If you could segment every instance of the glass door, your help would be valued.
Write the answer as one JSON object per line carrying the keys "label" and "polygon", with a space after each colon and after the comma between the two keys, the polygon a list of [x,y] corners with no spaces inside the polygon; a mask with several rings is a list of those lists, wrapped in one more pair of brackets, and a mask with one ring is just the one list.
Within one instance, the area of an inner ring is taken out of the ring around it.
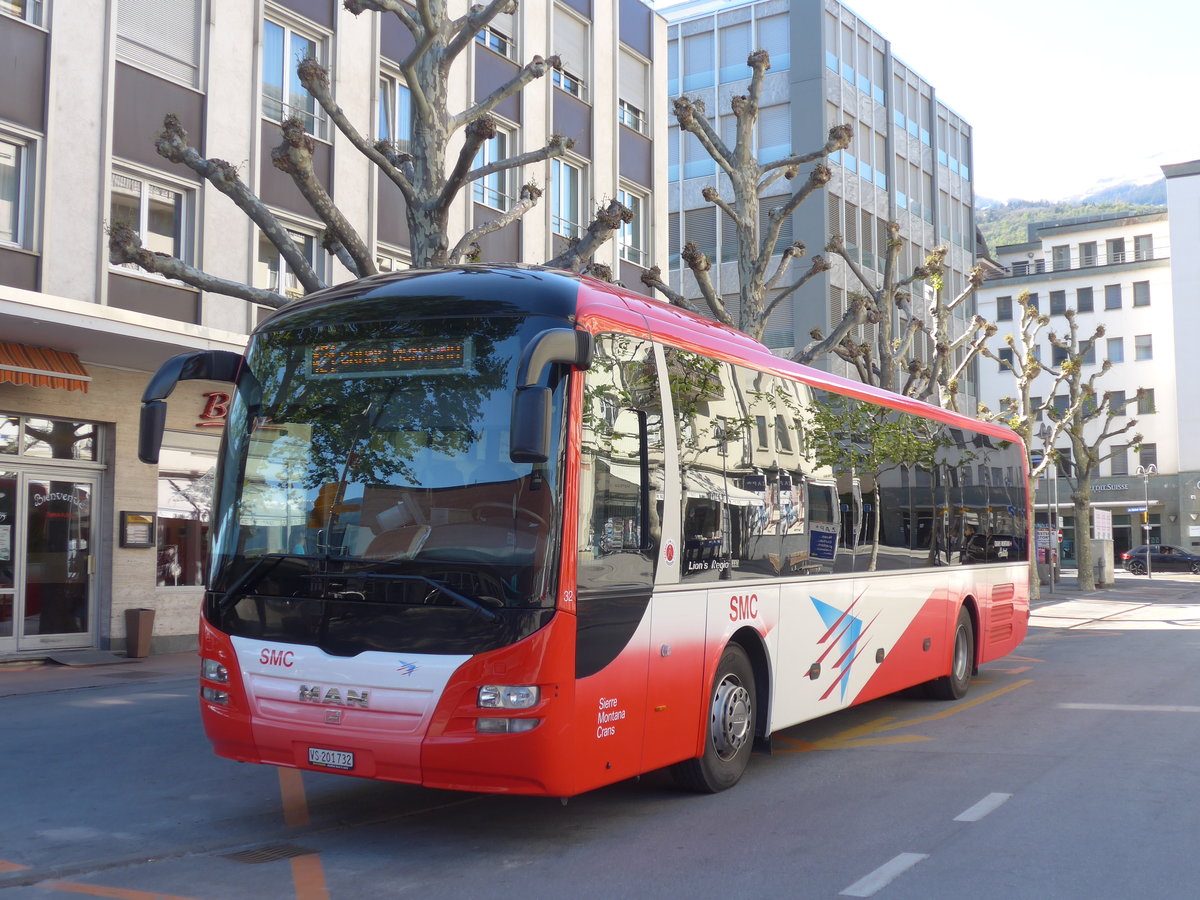
{"label": "glass door", "polygon": [[90,646],[92,634],[94,553],[92,509],[96,491],[95,482],[72,473],[62,475],[0,471],[0,650],[30,650]]}
{"label": "glass door", "polygon": [[19,489],[17,472],[0,470],[0,652],[15,649],[16,548],[15,550],[18,494]]}

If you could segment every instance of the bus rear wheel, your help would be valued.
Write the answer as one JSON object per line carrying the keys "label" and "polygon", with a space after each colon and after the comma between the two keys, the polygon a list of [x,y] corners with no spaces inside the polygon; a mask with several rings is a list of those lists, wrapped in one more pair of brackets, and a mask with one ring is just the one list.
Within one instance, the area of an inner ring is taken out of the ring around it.
{"label": "bus rear wheel", "polygon": [[756,702],[753,670],[749,657],[740,645],[731,642],[724,650],[717,667],[710,699],[709,713],[705,731],[705,749],[700,757],[679,763],[672,769],[675,780],[685,789],[707,793],[715,793],[731,787],[739,781],[747,766],[752,749],[756,722]]}
{"label": "bus rear wheel", "polygon": [[969,688],[974,666],[974,632],[972,620],[968,610],[965,606],[960,609],[955,629],[950,673],[928,684],[929,695],[935,699],[948,700],[956,700],[965,696]]}

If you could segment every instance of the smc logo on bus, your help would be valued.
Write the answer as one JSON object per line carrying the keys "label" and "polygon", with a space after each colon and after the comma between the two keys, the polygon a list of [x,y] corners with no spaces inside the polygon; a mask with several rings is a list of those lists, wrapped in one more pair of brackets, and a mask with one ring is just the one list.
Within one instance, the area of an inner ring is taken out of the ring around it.
{"label": "smc logo on bus", "polygon": [[736,595],[731,597],[729,603],[729,621],[734,622],[756,619],[758,598],[756,593],[748,595]]}
{"label": "smc logo on bus", "polygon": [[260,653],[259,659],[260,665],[290,668],[294,665],[294,659],[295,655],[293,651],[283,651],[276,649],[263,648]]}

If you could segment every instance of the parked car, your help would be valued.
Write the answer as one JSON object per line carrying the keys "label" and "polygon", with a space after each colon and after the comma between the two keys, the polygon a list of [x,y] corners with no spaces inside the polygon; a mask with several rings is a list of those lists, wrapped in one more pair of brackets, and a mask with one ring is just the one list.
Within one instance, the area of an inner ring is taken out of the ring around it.
{"label": "parked car", "polygon": [[1173,545],[1140,545],[1122,554],[1121,558],[1125,569],[1135,575],[1145,574],[1147,570],[1147,553],[1149,550],[1149,568],[1151,572],[1182,571],[1200,575],[1200,555],[1195,555]]}

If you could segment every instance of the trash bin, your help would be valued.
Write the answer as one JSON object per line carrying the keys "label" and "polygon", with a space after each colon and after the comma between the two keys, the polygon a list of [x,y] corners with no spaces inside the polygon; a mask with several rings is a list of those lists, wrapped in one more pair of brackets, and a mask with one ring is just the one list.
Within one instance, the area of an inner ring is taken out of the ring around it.
{"label": "trash bin", "polygon": [[126,655],[130,658],[144,658],[150,656],[150,651],[155,611],[147,608],[135,608],[125,610],[127,640]]}

